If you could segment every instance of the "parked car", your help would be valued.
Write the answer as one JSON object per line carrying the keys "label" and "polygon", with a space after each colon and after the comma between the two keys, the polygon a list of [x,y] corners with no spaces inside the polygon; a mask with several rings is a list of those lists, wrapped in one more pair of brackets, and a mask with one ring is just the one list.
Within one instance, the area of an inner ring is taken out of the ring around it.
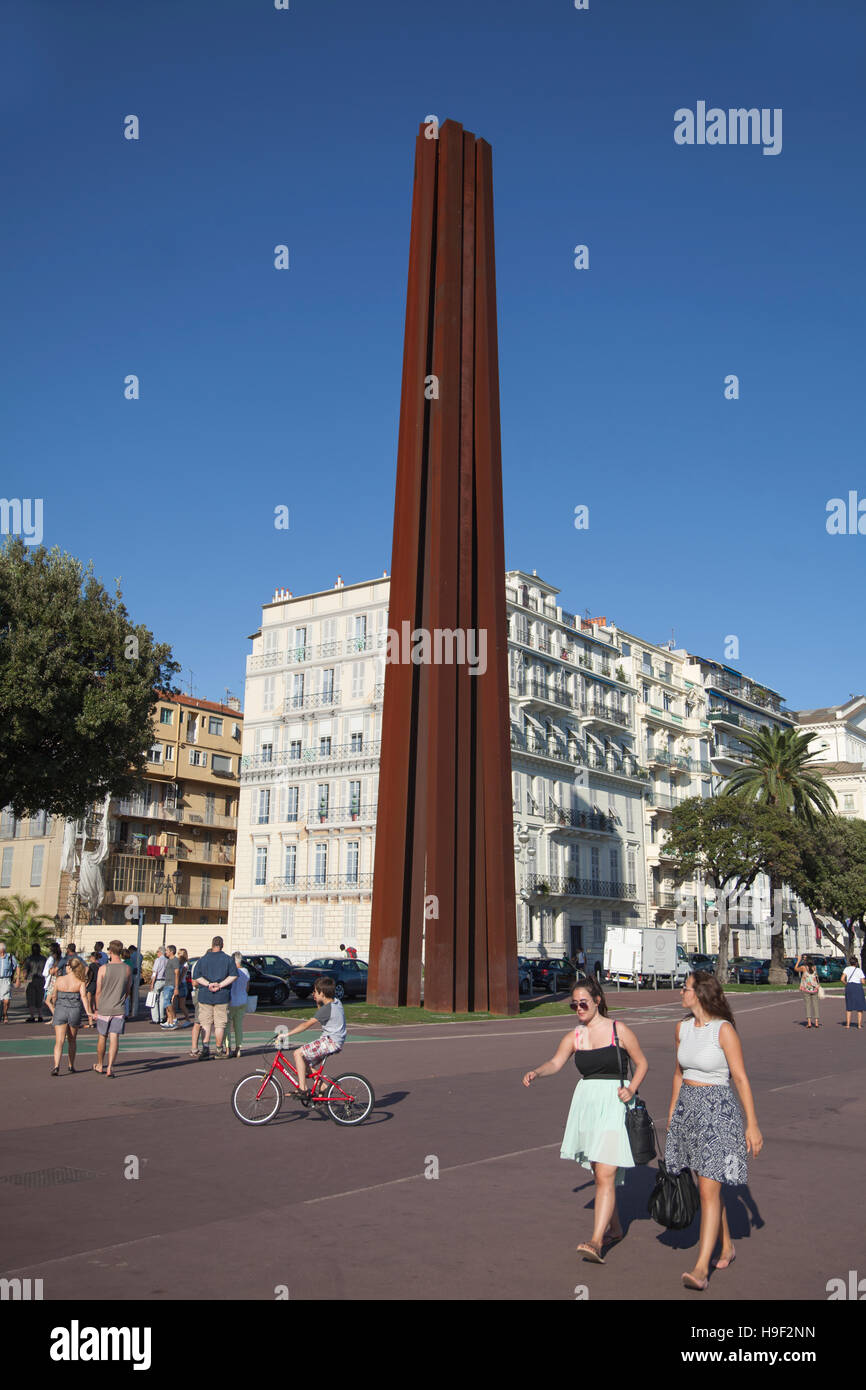
{"label": "parked car", "polygon": [[368,966],[365,961],[340,958],[316,958],[302,967],[293,967],[289,980],[292,991],[303,1000],[311,995],[316,978],[322,975],[328,975],[335,980],[335,996],[339,999],[366,996],[368,972]]}
{"label": "parked car", "polygon": [[264,972],[250,959],[243,957],[242,962],[243,967],[249,971],[249,983],[248,990],[249,994],[257,997],[260,1005],[280,1007],[286,1003],[290,993],[287,981],[280,976]]}
{"label": "parked car", "polygon": [[275,955],[263,955],[255,954],[249,956],[248,960],[254,964],[259,970],[266,974],[279,976],[285,980],[288,980],[294,967],[293,963],[288,959]]}
{"label": "parked car", "polygon": [[518,979],[519,993],[523,994],[527,994],[531,992],[533,983],[531,968],[528,963],[521,963],[521,958],[518,958]]}
{"label": "parked car", "polygon": [[564,958],[541,958],[533,960],[530,966],[533,984],[538,988],[551,992],[570,989],[574,984],[576,977],[576,972],[570,961]]}
{"label": "parked car", "polygon": [[717,956],[693,952],[687,956],[689,966],[691,970],[699,970],[706,971],[710,973],[714,973]]}
{"label": "parked car", "polygon": [[836,983],[840,981],[846,964],[845,959],[841,957],[817,957],[813,957],[816,962],[818,979],[820,983]]}
{"label": "parked car", "polygon": [[731,959],[728,966],[728,978],[730,982],[747,983],[759,983],[758,977],[763,963],[760,958],[749,956],[738,956]]}

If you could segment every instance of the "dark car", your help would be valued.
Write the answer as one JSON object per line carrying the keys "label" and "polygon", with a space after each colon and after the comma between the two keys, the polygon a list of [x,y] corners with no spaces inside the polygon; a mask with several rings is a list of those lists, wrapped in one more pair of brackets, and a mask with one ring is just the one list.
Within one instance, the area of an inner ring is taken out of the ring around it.
{"label": "dark car", "polygon": [[728,965],[728,981],[743,983],[760,983],[758,977],[764,963],[760,958],[748,956],[738,956],[731,959]]}
{"label": "dark car", "polygon": [[295,967],[290,960],[276,955],[265,955],[253,954],[243,960],[245,965],[252,963],[262,972],[269,975],[275,975],[287,981],[290,977],[292,971]]}
{"label": "dark car", "polygon": [[530,968],[533,986],[551,992],[559,990],[566,990],[572,987],[576,978],[575,968],[567,958],[542,958],[531,961]]}
{"label": "dark car", "polygon": [[249,994],[257,997],[262,1005],[280,1007],[286,1003],[290,993],[287,981],[279,976],[264,972],[255,964],[253,959],[244,957],[241,964],[249,973],[249,983],[248,990]]}
{"label": "dark car", "polygon": [[335,996],[339,999],[366,996],[368,967],[365,961],[340,958],[316,958],[303,967],[293,967],[289,980],[292,991],[303,1000],[311,995],[315,981],[320,975],[328,975],[335,980]]}
{"label": "dark car", "polygon": [[533,983],[531,967],[528,962],[522,963],[521,958],[518,958],[518,979],[519,993],[523,994],[531,992]]}
{"label": "dark car", "polygon": [[687,956],[690,969],[704,971],[711,973],[715,971],[716,956],[693,952]]}

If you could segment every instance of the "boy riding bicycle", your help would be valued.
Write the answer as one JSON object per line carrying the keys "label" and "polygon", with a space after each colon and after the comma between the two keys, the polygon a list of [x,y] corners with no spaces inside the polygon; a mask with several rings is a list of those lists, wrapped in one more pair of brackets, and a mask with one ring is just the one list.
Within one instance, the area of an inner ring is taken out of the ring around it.
{"label": "boy riding bicycle", "polygon": [[346,1022],[342,1002],[335,998],[335,983],[332,977],[321,976],[316,979],[313,990],[313,996],[318,1008],[310,1018],[281,1034],[281,1038],[287,1038],[318,1023],[323,1028],[319,1038],[295,1050],[293,1055],[298,1077],[299,1098],[305,1105],[309,1104],[311,1094],[306,1088],[306,1063],[316,1063],[342,1050],[346,1035]]}

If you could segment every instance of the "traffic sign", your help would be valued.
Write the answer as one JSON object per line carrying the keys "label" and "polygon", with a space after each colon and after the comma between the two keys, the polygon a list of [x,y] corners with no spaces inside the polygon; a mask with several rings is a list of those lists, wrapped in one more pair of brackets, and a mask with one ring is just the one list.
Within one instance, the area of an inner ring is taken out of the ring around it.
{"label": "traffic sign", "polygon": [[173,915],[167,914],[161,914],[159,920],[160,924],[164,924],[169,925],[173,924]]}

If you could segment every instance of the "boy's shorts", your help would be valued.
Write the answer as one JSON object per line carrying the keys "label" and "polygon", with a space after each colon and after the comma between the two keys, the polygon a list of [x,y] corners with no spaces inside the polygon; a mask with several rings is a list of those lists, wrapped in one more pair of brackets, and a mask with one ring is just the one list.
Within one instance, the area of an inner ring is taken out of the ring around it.
{"label": "boy's shorts", "polygon": [[324,1035],[301,1048],[301,1054],[307,1062],[316,1062],[330,1055],[337,1053],[343,1050],[329,1037]]}

